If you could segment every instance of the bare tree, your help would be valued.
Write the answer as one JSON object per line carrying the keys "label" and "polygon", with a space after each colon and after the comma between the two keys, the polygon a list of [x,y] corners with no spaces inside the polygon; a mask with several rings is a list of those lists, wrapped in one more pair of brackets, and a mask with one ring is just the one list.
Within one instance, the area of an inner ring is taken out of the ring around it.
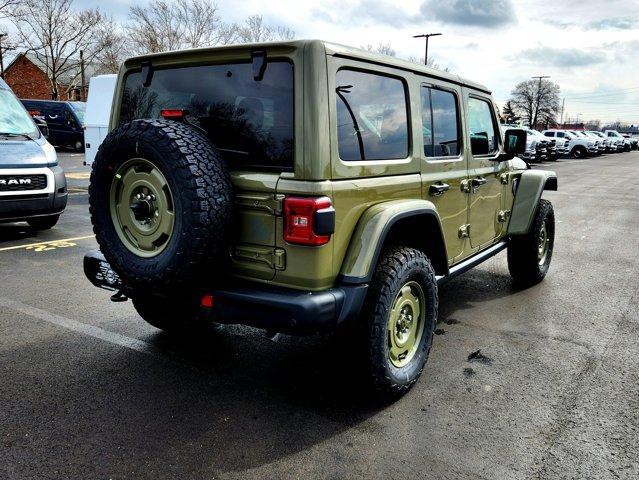
{"label": "bare tree", "polygon": [[265,23],[263,19],[262,15],[251,15],[245,20],[244,24],[238,25],[234,25],[230,28],[235,32],[232,40],[242,43],[257,43],[280,40],[292,40],[295,36],[295,32],[287,26],[272,26]]}
{"label": "bare tree", "polygon": [[373,45],[369,44],[361,47],[362,49],[370,52],[382,54],[395,57],[396,56],[396,52],[392,47],[390,43],[384,43],[386,44],[380,42],[377,47],[373,47]]}
{"label": "bare tree", "polygon": [[102,74],[111,73],[117,73],[121,65],[128,55],[128,49],[127,38],[121,31],[118,25],[110,18],[106,18],[98,27],[96,32],[97,42],[97,52],[95,57],[96,69],[96,73]]}
{"label": "bare tree", "polygon": [[94,35],[99,24],[104,20],[99,10],[91,9],[77,11],[73,7],[73,0],[20,0],[11,13],[16,29],[18,40],[21,46],[34,56],[49,79],[53,98],[58,99],[60,95],[60,80],[64,78],[65,84],[69,87],[74,84],[80,75],[79,60],[80,51],[84,51],[84,59],[86,63],[92,62],[97,54],[97,43]]}
{"label": "bare tree", "polygon": [[544,79],[540,82],[532,79],[518,83],[512,92],[510,101],[516,113],[526,120],[531,128],[535,128],[538,125],[544,125],[556,122],[556,116],[559,110],[559,86],[553,82]]}
{"label": "bare tree", "polygon": [[153,0],[146,6],[134,6],[130,7],[129,21],[125,27],[129,36],[133,53],[141,54],[200,47],[228,44],[235,34],[229,25],[224,24],[219,17],[217,5],[209,0],[177,0],[173,2],[166,0]]}
{"label": "bare tree", "polygon": [[6,18],[6,17],[10,16],[10,11],[14,6],[18,4],[19,0],[0,0],[0,19]]}
{"label": "bare tree", "polygon": [[[446,72],[450,72],[449,67],[442,68],[434,59],[433,57],[429,57],[426,66],[439,70]],[[411,56],[409,58],[408,56],[408,61],[415,63],[420,63],[418,64],[424,65],[424,57],[416,58],[418,57]]]}

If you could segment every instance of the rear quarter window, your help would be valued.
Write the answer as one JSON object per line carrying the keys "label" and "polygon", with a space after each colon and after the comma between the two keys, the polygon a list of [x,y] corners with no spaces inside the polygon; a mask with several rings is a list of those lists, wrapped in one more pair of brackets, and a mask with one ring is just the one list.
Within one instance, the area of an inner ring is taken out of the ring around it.
{"label": "rear quarter window", "polygon": [[160,118],[162,109],[180,109],[185,111],[187,121],[205,130],[214,145],[221,153],[232,169],[293,170],[294,124],[294,79],[293,64],[287,61],[269,61],[262,80],[255,81],[251,63],[241,63],[210,65],[155,70],[149,88],[142,85],[141,72],[127,74],[120,112],[120,123],[145,118]]}
{"label": "rear quarter window", "polygon": [[345,161],[402,159],[408,156],[409,146],[407,102],[405,84],[400,79],[379,74],[344,69],[337,72],[336,81],[336,96],[337,130],[339,157]]}

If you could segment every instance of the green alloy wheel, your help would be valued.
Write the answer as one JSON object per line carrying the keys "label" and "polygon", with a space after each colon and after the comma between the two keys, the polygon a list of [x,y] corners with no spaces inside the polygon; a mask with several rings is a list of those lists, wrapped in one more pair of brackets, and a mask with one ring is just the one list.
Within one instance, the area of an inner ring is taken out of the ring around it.
{"label": "green alloy wheel", "polygon": [[425,299],[422,287],[416,281],[410,281],[401,288],[396,297],[390,312],[387,331],[388,335],[388,352],[391,363],[398,368],[404,367],[412,360],[419,345],[424,331],[425,319]]}
{"label": "green alloy wheel", "polygon": [[361,325],[364,329],[363,337],[366,341],[366,364],[367,376],[374,391],[380,399],[392,399],[408,390],[419,378],[429,355],[437,317],[438,293],[436,277],[430,261],[424,252],[410,247],[398,246],[389,248],[382,253],[367,293]]}
{"label": "green alloy wheel", "polygon": [[115,174],[112,181],[110,195],[110,205],[111,215],[117,234],[126,247],[133,253],[141,257],[148,258],[156,256],[164,250],[169,242],[174,229],[175,219],[173,199],[170,187],[164,175],[154,164],[144,158],[134,158],[124,163]]}

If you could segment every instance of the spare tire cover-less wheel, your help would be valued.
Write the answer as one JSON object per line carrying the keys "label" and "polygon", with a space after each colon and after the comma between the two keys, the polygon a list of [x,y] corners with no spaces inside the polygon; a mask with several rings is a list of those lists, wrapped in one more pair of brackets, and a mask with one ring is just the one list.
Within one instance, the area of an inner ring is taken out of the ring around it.
{"label": "spare tire cover-less wheel", "polygon": [[165,290],[188,285],[199,278],[206,269],[226,259],[230,235],[233,205],[230,176],[223,160],[204,134],[187,124],[165,120],[136,120],[115,128],[103,142],[94,161],[89,191],[91,218],[98,243],[107,260],[128,287],[140,290]]}

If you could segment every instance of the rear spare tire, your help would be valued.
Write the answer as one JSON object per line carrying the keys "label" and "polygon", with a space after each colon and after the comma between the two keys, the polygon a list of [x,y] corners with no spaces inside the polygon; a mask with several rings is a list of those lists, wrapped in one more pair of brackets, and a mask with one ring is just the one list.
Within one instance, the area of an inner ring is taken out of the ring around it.
{"label": "rear spare tire", "polygon": [[136,120],[117,127],[106,138],[100,147],[93,166],[89,190],[90,212],[94,231],[101,250],[112,267],[121,277],[125,285],[136,290],[165,290],[189,286],[209,267],[226,259],[233,209],[231,180],[224,161],[204,134],[187,124],[165,120]]}

